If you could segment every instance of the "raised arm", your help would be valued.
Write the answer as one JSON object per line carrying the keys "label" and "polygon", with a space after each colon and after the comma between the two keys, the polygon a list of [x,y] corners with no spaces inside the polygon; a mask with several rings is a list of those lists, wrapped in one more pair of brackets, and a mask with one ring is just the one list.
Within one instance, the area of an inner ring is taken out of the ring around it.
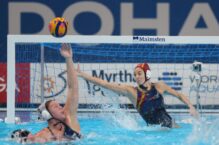
{"label": "raised arm", "polygon": [[127,95],[129,94],[129,86],[121,84],[115,83],[111,83],[96,77],[91,76],[84,72],[81,72],[79,69],[78,71],[78,76],[86,80],[91,82],[96,85],[98,85],[102,87],[113,91],[118,94]]}
{"label": "raised arm", "polygon": [[68,114],[70,118],[70,126],[75,130],[79,132],[80,130],[79,124],[77,118],[77,112],[79,95],[78,90],[78,82],[77,73],[74,67],[72,59],[72,49],[70,45],[68,44],[62,44],[61,50],[60,51],[61,55],[65,58],[67,70],[67,81],[68,85],[67,90],[67,97],[66,102],[64,108],[68,118]]}
{"label": "raised arm", "polygon": [[176,97],[188,106],[190,110],[190,114],[196,118],[197,119],[199,118],[199,114],[198,113],[190,101],[188,97],[183,94],[176,91],[167,85],[163,82],[159,82],[158,85],[158,86],[162,91],[162,93],[165,93],[166,92]]}

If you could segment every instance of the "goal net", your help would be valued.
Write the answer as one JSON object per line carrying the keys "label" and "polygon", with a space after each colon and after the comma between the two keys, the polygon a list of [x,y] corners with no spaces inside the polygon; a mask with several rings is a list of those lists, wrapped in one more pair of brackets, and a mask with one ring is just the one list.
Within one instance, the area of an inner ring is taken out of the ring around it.
{"label": "goal net", "polygon": [[[66,36],[62,38],[54,38],[50,36],[41,35],[37,36],[25,35],[8,35],[7,60],[7,100],[5,95],[1,97],[1,106],[7,106],[7,122],[14,122],[15,115],[16,111],[32,111],[36,109],[43,100],[53,98],[62,104],[66,101],[66,68],[64,58],[61,57],[59,50],[61,43],[70,43],[73,50],[75,64],[80,64],[80,70],[86,72],[91,75],[111,82],[124,83],[136,86],[133,73],[134,68],[137,63],[147,62],[150,66],[152,73],[151,82],[163,81],[174,89],[188,96],[192,103],[203,112],[216,112],[219,107],[219,88],[218,84],[219,70],[219,37],[170,37],[124,36]],[[97,111],[104,104],[110,105],[116,102],[122,108],[135,109],[127,97],[117,95],[82,79],[79,79],[79,111]],[[188,111],[186,106],[176,98],[165,93],[164,98],[168,111],[179,112]]]}

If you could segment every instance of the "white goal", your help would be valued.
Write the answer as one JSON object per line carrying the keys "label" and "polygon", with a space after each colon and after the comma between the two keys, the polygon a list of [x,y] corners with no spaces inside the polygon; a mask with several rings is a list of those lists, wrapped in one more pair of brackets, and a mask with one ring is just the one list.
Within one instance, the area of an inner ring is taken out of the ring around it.
{"label": "white goal", "polygon": [[[163,81],[174,89],[187,95],[195,106],[202,112],[218,112],[219,106],[219,87],[218,83],[219,79],[219,37],[212,36],[210,37],[195,37],[177,36],[174,37],[152,36],[66,36],[62,38],[55,38],[51,36],[39,35],[8,35],[7,50],[7,122],[12,123],[15,121],[16,111],[34,111],[43,100],[50,98],[54,98],[64,104],[66,87],[66,76],[64,60],[59,53],[60,43],[70,43],[74,53],[74,62],[80,64],[80,69],[94,76],[99,77],[110,82],[127,83],[136,86],[133,73],[134,66],[138,63],[148,62],[151,68],[152,74],[152,81]],[[80,90],[79,111],[88,111],[101,109],[101,105],[106,104],[112,104],[116,102],[123,108],[134,109],[133,106],[125,96],[118,96],[86,81],[80,78],[79,82]],[[177,99],[170,96],[166,95],[164,96],[168,111],[173,111],[178,112],[187,111],[187,107]],[[3,101],[1,107],[5,102]]]}

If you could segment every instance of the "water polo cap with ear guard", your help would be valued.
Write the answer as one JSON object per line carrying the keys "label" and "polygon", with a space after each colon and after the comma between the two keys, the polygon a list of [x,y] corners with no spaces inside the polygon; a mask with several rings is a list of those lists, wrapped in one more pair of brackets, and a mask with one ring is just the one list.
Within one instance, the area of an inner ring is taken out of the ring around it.
{"label": "water polo cap with ear guard", "polygon": [[42,120],[47,120],[47,121],[53,118],[50,112],[49,113],[47,106],[46,108],[46,103],[50,102],[49,101],[54,101],[52,100],[48,100],[48,101],[44,101],[38,108],[38,112],[40,113],[40,117],[38,117],[44,119]]}

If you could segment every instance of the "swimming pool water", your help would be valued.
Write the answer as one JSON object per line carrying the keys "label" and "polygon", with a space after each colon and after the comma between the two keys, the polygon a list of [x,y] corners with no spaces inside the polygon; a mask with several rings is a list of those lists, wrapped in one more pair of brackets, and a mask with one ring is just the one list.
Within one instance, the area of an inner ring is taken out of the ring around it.
{"label": "swimming pool water", "polygon": [[[83,135],[83,139],[78,141],[70,142],[66,143],[62,142],[56,142],[46,143],[49,145],[63,144],[86,145],[182,145],[186,144],[193,145],[215,145],[219,144],[218,138],[219,136],[219,117],[208,117],[210,116],[203,117],[201,122],[192,121],[190,117],[177,117],[177,122],[182,128],[170,129],[165,129],[158,126],[152,126],[148,127],[141,118],[137,117],[124,116],[122,117],[106,115],[95,117],[86,117],[86,115],[80,116],[79,117],[81,128],[81,132]],[[48,125],[44,122],[35,121],[31,120],[30,122],[24,122],[20,124],[6,124],[2,122],[0,124],[0,137],[1,145],[5,145],[18,144],[10,139],[10,134],[13,130],[18,129],[27,129],[33,133],[37,132]]]}

